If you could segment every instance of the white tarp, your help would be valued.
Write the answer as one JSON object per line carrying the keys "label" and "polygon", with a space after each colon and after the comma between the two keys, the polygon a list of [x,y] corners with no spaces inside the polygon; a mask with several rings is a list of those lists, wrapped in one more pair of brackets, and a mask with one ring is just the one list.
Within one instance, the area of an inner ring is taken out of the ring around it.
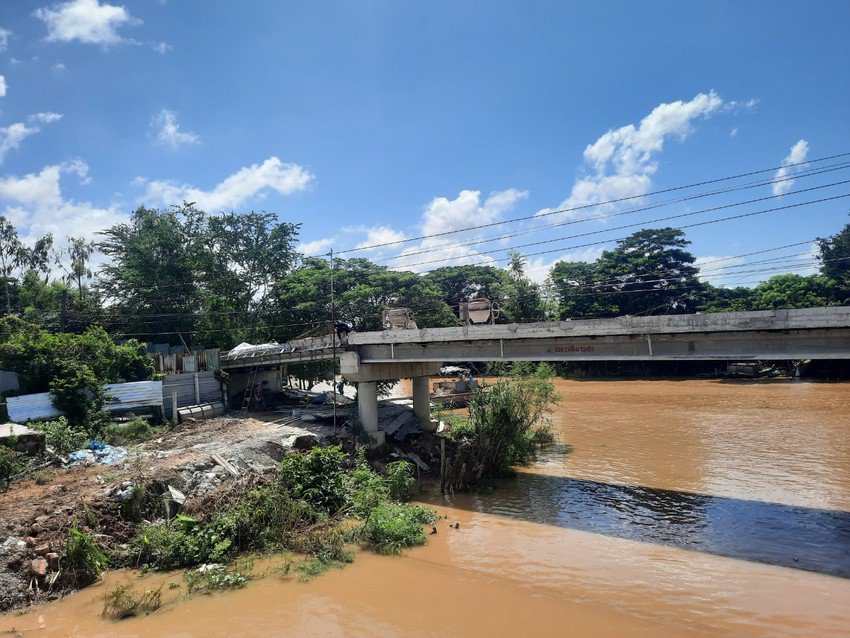
{"label": "white tarp", "polygon": [[[105,409],[111,412],[120,412],[143,408],[162,406],[162,381],[142,381],[129,383],[109,384],[104,386],[108,397],[114,397],[116,402],[106,404]],[[10,420],[18,423],[59,418],[62,413],[53,405],[49,392],[7,398],[7,409]]]}

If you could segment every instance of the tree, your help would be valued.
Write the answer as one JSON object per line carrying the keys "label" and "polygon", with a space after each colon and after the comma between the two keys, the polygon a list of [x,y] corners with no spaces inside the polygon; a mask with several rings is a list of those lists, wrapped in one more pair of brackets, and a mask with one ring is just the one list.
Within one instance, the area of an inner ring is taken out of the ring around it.
{"label": "tree", "polygon": [[838,285],[842,303],[850,303],[850,224],[847,224],[841,231],[827,238],[821,238],[817,240],[821,253],[821,274],[825,277],[836,281]]}
{"label": "tree", "polygon": [[550,278],[559,302],[559,319],[582,319],[602,317],[615,315],[618,311],[618,307],[608,297],[598,294],[598,290],[601,278],[598,263],[578,262],[560,262],[555,263],[550,274]]}
{"label": "tree", "polygon": [[67,285],[76,284],[78,299],[83,300],[84,281],[91,279],[92,273],[89,264],[90,259],[95,250],[95,243],[84,239],[70,236],[66,248],[56,251],[54,258],[56,265],[65,273],[62,279]]}
{"label": "tree", "polygon": [[758,310],[800,308],[839,305],[837,294],[838,285],[836,281],[819,275],[804,276],[793,274],[782,274],[773,276],[768,280],[757,285],[752,292],[752,304],[751,309]]}
{"label": "tree", "polygon": [[[456,326],[457,318],[444,300],[441,291],[435,283],[415,273],[394,271],[362,258],[334,260],[334,292],[337,318],[352,323],[355,330],[380,330],[382,310],[389,307],[409,307],[412,311],[419,327]],[[329,263],[322,258],[304,258],[302,265],[275,286],[275,296],[278,310],[293,327],[276,332],[284,339],[298,331],[327,324],[331,319],[330,288],[331,271]]]}
{"label": "tree", "polygon": [[12,288],[16,282],[12,277],[15,270],[20,264],[20,260],[23,247],[20,241],[17,230],[11,222],[4,216],[0,216],[0,277],[3,281],[6,313],[11,315],[12,309]]}
{"label": "tree", "polygon": [[504,270],[490,266],[466,265],[442,267],[431,271],[424,275],[424,279],[436,285],[440,290],[444,301],[456,312],[460,302],[476,298],[486,298],[492,300],[501,300],[504,296],[508,285],[507,274]]}
{"label": "tree", "polygon": [[290,271],[296,259],[294,248],[298,225],[278,222],[272,213],[224,214],[212,217],[189,203],[166,211],[138,208],[128,224],[119,224],[106,230],[99,247],[111,260],[102,268],[99,289],[112,303],[112,309],[123,317],[117,326],[130,333],[156,335],[173,343],[193,342],[230,347],[234,341],[248,339],[261,333],[269,317],[263,315],[272,286]]}
{"label": "tree", "polygon": [[20,375],[21,387],[25,392],[41,392],[48,391],[53,380],[62,375],[63,366],[71,362],[76,362],[87,367],[100,384],[150,379],[154,371],[153,363],[143,343],[131,339],[120,345],[115,343],[101,326],[89,328],[83,334],[53,333],[39,326],[14,317],[5,317],[0,320],[0,369],[15,370]]}
{"label": "tree", "polygon": [[504,290],[502,302],[502,319],[509,322],[539,321],[544,318],[543,302],[539,285],[532,281],[525,273],[527,261],[520,253],[513,250],[510,254],[510,260],[507,270],[507,285]]}
{"label": "tree", "polygon": [[690,244],[681,230],[667,227],[658,229],[643,229],[618,242],[615,250],[603,252],[599,260],[600,294],[609,296],[619,315],[686,313],[694,312],[700,303],[703,286],[697,277],[698,268],[694,266],[695,257],[685,249]]}

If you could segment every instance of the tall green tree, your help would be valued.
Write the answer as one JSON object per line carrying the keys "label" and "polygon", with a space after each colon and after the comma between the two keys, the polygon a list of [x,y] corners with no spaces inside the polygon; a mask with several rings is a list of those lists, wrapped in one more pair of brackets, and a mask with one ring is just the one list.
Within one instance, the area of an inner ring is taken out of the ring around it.
{"label": "tall green tree", "polygon": [[55,263],[63,273],[62,280],[69,286],[76,286],[78,300],[83,300],[85,282],[89,281],[93,275],[90,265],[90,260],[96,248],[96,244],[83,238],[69,236],[67,246],[55,251],[54,258]]}
{"label": "tall green tree", "polygon": [[695,312],[700,302],[703,286],[697,277],[698,269],[694,264],[696,258],[686,249],[690,244],[681,230],[669,227],[657,229],[643,229],[618,242],[614,250],[603,252],[599,260],[600,294],[609,296],[619,315],[642,315]]}
{"label": "tall green tree", "polygon": [[425,274],[424,278],[437,286],[440,290],[444,301],[456,312],[459,304],[463,301],[476,298],[486,298],[492,300],[501,300],[505,295],[508,284],[508,276],[505,270],[491,266],[469,265],[460,265],[437,268]]}
{"label": "tall green tree", "polygon": [[772,277],[766,281],[759,284],[753,289],[751,310],[785,309],[829,306],[839,304],[837,281],[818,275],[803,276],[795,274],[780,274]]}
{"label": "tall green tree", "polygon": [[[362,258],[334,260],[334,294],[337,319],[351,323],[356,331],[381,329],[381,310],[390,307],[409,307],[413,312],[414,318],[420,327],[432,327],[456,325],[457,317],[445,302],[441,290],[430,280],[415,273],[395,271]],[[277,333],[279,339],[291,338],[299,330],[306,331],[310,328],[326,326],[331,318],[331,269],[327,260],[311,257],[303,260],[302,265],[275,286],[275,294],[278,310],[291,324],[288,330],[281,329]]]}
{"label": "tall green tree", "polygon": [[529,278],[526,273],[527,259],[518,252],[512,251],[510,255],[510,260],[506,270],[507,276],[507,285],[504,289],[502,303],[502,320],[510,322],[517,322],[540,321],[544,319],[544,306],[540,286]]}
{"label": "tall green tree", "polygon": [[834,280],[837,284],[841,303],[850,304],[850,224],[847,224],[841,231],[827,238],[818,238],[818,243],[821,254],[821,273],[824,277]]}
{"label": "tall green tree", "polygon": [[550,274],[550,278],[559,302],[559,319],[583,319],[610,316],[618,312],[618,308],[609,296],[599,294],[602,277],[599,271],[599,263],[577,262],[566,262],[560,261],[554,265]]}

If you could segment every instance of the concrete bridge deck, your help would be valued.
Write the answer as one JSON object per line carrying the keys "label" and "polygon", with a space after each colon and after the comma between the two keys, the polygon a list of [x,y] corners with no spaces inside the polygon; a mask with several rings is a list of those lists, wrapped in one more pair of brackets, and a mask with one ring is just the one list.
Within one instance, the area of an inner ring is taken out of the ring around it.
{"label": "concrete bridge deck", "polygon": [[658,360],[850,358],[850,306],[788,310],[614,318],[522,324],[504,324],[377,332],[352,333],[348,349],[357,352],[361,363],[382,363],[424,361],[544,360],[550,361],[601,360]]}
{"label": "concrete bridge deck", "polygon": [[[807,309],[616,318],[521,324],[478,325],[458,327],[352,333],[347,344],[338,344],[335,351],[340,360],[340,372],[348,381],[357,383],[359,417],[364,428],[378,445],[382,442],[377,426],[377,380],[412,378],[414,412],[428,429],[430,422],[430,376],[436,375],[444,362],[494,361],[669,360],[850,359],[850,306]],[[252,353],[248,356],[226,354],[222,356],[222,367],[227,369],[268,368],[307,361],[331,360],[335,349],[317,340],[311,347],[298,350],[282,347]]]}

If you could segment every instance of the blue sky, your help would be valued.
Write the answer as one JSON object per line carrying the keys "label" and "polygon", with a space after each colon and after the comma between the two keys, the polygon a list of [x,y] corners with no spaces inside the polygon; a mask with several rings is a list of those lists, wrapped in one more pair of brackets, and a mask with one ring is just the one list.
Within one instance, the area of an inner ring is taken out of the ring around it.
{"label": "blue sky", "polygon": [[[249,2],[76,0],[59,2],[0,2],[0,212],[13,220],[30,240],[43,232],[92,236],[142,204],[163,208],[187,198],[212,211],[268,210],[301,225],[305,251],[318,253],[392,241],[611,199],[850,151],[850,5],[846,2],[360,2]],[[530,272],[541,280],[556,259],[591,259],[627,232],[607,228],[775,194],[783,197],[667,224],[689,223],[850,192],[847,183],[795,196],[793,190],[850,179],[850,169],[790,180],[799,167],[791,166],[778,183],[614,219],[609,214],[672,197],[655,197],[354,253],[383,260],[405,251],[419,254],[381,263],[425,268],[456,263],[483,263],[506,253],[482,253],[518,244],[564,238],[523,251],[552,251],[531,257]],[[847,222],[850,199],[839,200],[688,230],[694,254],[709,261],[833,234]],[[717,283],[750,282],[772,272],[734,278],[729,266],[744,271],[748,259],[735,257],[705,270]],[[457,244],[520,230],[528,234],[487,244]],[[808,252],[807,245],[754,259]],[[570,218],[573,225],[533,229]],[[571,235],[604,230],[581,240]],[[571,250],[573,244],[608,241]]]}

